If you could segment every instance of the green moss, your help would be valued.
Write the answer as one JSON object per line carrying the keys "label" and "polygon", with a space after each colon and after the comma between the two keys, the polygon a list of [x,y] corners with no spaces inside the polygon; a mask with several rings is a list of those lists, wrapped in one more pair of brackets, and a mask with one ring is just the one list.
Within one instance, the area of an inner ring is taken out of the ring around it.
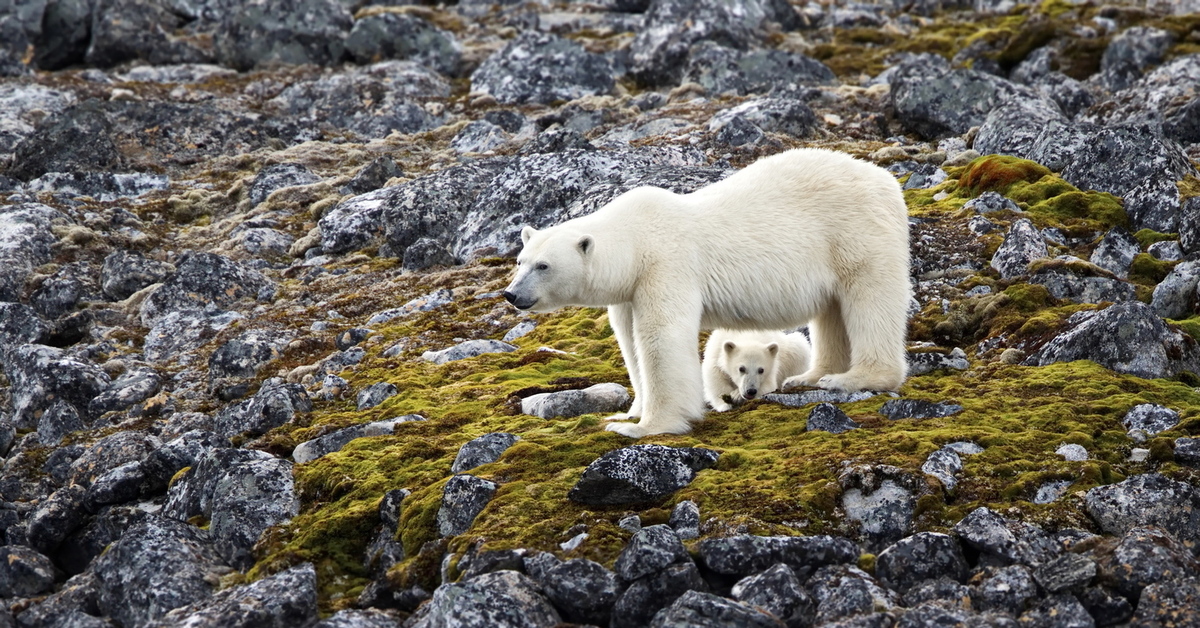
{"label": "green moss", "polygon": [[1178,235],[1170,233],[1162,233],[1154,231],[1150,229],[1142,229],[1133,234],[1135,239],[1140,243],[1143,249],[1147,248],[1152,244],[1163,241],[1169,241],[1178,239]]}
{"label": "green moss", "polygon": [[994,191],[1002,195],[1008,195],[1010,189],[1019,182],[1034,183],[1051,174],[1048,169],[1035,162],[1005,155],[987,155],[976,159],[969,164],[959,180],[958,194],[966,198],[974,197],[986,191]]}
{"label": "green moss", "polygon": [[1128,279],[1134,283],[1152,287],[1156,285],[1164,279],[1177,262],[1170,262],[1157,259],[1147,253],[1140,253],[1135,256],[1130,268]]}

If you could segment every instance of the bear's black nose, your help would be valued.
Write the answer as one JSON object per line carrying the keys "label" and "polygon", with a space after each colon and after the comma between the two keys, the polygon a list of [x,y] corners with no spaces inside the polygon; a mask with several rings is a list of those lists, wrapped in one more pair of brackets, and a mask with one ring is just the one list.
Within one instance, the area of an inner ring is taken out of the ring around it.
{"label": "bear's black nose", "polygon": [[748,400],[754,398],[757,394],[757,389],[753,388],[745,390],[745,396]]}
{"label": "bear's black nose", "polygon": [[506,300],[508,302],[515,305],[516,295],[506,290],[502,292],[502,295]]}

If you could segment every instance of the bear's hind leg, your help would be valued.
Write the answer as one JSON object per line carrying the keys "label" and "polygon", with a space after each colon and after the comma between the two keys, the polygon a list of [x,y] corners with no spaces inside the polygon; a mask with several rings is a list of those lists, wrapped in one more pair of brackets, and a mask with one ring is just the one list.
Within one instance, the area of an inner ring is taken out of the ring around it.
{"label": "bear's hind leg", "polygon": [[809,330],[812,337],[809,367],[804,373],[785,379],[780,388],[784,390],[800,386],[816,386],[820,379],[830,374],[843,372],[850,368],[851,360],[851,344],[838,302],[834,300],[825,306],[809,324]]}
{"label": "bear's hind leg", "polygon": [[605,418],[606,421],[619,421],[642,417],[642,403],[644,387],[642,381],[640,364],[633,338],[633,324],[632,305],[628,303],[610,305],[608,311],[610,325],[614,331],[634,392],[633,402],[627,412],[615,414]]}
{"label": "bear's hind leg", "polygon": [[897,390],[905,380],[906,366],[905,334],[907,322],[908,286],[906,278],[900,278],[895,282],[879,282],[870,289],[858,285],[843,301],[843,315],[850,340],[851,356],[849,371],[822,376],[816,385],[823,388],[849,391],[868,390]]}

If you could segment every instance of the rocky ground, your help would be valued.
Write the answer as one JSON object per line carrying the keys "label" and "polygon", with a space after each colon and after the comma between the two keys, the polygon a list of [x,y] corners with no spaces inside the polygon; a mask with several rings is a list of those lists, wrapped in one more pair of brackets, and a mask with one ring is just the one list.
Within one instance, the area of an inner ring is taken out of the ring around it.
{"label": "rocky ground", "polygon": [[[1195,2],[1099,3],[929,0],[873,4],[757,0],[650,0],[393,6],[359,1],[0,0],[0,453],[0,626],[556,626],[1200,626],[1200,177],[1200,8]],[[836,148],[889,168],[904,184],[912,233],[911,377],[897,395],[787,391],[710,418],[689,435],[630,440],[602,429],[599,418],[628,404],[627,377],[603,311],[580,309],[524,317],[501,300],[522,225],[544,226],[591,211],[638,184],[690,192],[766,155],[799,145]]]}

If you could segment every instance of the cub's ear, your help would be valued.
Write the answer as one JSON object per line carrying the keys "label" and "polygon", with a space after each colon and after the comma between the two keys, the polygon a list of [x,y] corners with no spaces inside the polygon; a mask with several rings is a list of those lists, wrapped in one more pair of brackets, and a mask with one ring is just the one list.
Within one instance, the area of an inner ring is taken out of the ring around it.
{"label": "cub's ear", "polygon": [[736,344],[732,341],[728,341],[724,343],[724,349],[726,352],[731,353],[736,349]]}
{"label": "cub's ear", "polygon": [[767,346],[768,351],[773,357],[777,354],[779,347],[778,343],[772,343]]}
{"label": "cub's ear", "polygon": [[581,253],[586,254],[590,253],[594,247],[594,240],[592,236],[588,235],[584,235],[578,240],[577,245]]}
{"label": "cub's ear", "polygon": [[537,230],[529,226],[525,226],[521,232],[521,236],[523,244],[527,244],[530,239],[537,231]]}

